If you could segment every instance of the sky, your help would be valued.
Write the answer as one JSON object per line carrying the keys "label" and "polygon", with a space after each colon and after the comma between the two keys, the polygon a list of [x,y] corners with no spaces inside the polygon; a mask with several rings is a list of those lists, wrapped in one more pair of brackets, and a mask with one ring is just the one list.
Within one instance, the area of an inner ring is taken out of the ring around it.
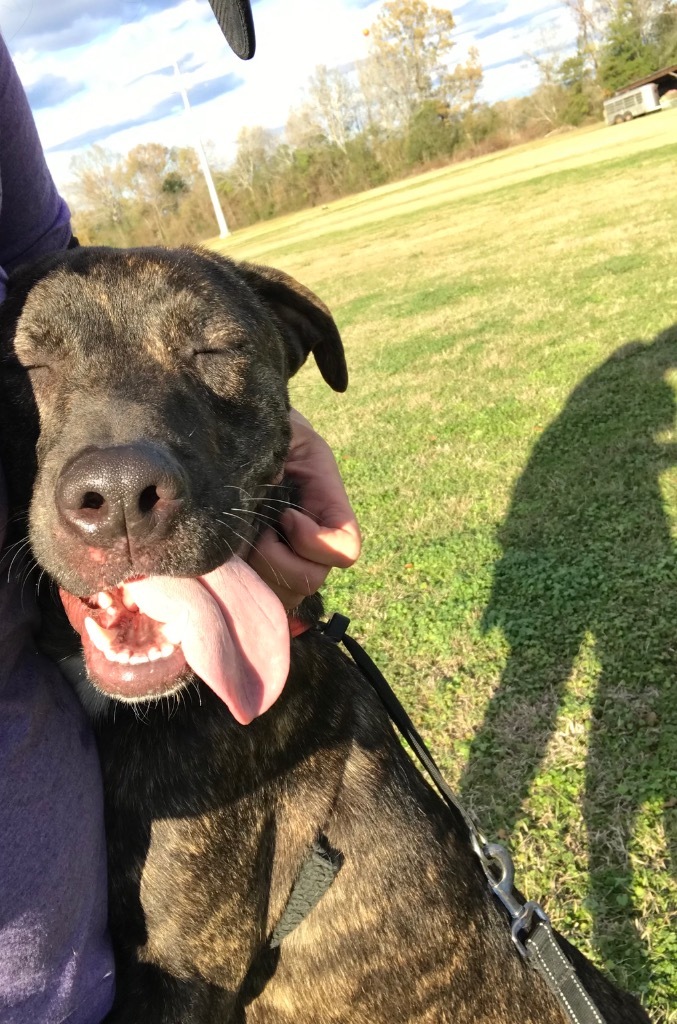
{"label": "sky", "polygon": [[[228,163],[234,156],[238,131],[245,125],[282,129],[290,109],[302,103],[304,87],[318,64],[340,69],[353,67],[366,57],[369,39],[364,32],[377,18],[384,0],[253,0],[258,51],[250,62],[239,61],[225,42],[206,0],[21,0],[0,0],[0,29],[13,56],[30,100],[51,171],[60,187],[67,187],[71,159],[95,143],[122,154],[143,141],[186,146],[199,137],[219,163]],[[462,60],[472,44],[478,48],[485,73],[482,98],[489,102],[527,93],[536,83],[535,63],[527,56],[553,45],[570,46],[575,33],[561,0],[435,0],[433,6],[452,9],[456,23],[454,60]],[[189,118],[184,114],[170,62],[177,60],[193,109]]]}

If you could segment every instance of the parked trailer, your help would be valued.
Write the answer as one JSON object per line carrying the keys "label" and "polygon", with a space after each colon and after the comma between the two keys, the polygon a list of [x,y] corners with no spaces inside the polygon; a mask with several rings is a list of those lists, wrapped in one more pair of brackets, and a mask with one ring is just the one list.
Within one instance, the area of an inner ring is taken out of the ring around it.
{"label": "parked trailer", "polygon": [[618,124],[624,121],[629,121],[636,117],[661,109],[658,92],[658,87],[654,82],[628,91],[604,101],[604,112],[607,125]]}

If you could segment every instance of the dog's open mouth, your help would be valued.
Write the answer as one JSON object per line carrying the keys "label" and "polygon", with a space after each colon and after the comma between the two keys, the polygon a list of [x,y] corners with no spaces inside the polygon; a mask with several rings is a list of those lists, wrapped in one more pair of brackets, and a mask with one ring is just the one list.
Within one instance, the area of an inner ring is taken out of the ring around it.
{"label": "dog's open mouth", "polygon": [[85,600],[60,590],[61,598],[71,625],[80,634],[89,675],[101,689],[113,696],[130,700],[147,698],[166,694],[180,685],[188,667],[180,643],[181,638],[175,624],[158,622],[139,610],[127,583],[112,590],[100,592]]}
{"label": "dog's open mouth", "polygon": [[181,687],[192,673],[204,682],[224,701],[237,721],[244,725],[269,708],[282,691],[289,669],[290,632],[286,614],[279,600],[250,567],[236,556],[216,569],[196,578],[153,576],[133,579],[83,600],[61,589],[61,598],[70,623],[81,637],[88,675],[101,691],[120,700],[135,701],[164,696]]}

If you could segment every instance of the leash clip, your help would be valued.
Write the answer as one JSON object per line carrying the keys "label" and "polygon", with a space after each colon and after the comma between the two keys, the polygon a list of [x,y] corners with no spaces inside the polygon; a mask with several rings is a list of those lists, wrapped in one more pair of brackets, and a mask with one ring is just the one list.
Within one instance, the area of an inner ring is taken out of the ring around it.
{"label": "leash clip", "polygon": [[530,900],[522,902],[516,895],[514,889],[514,864],[508,851],[502,845],[495,843],[485,843],[484,845],[474,844],[492,891],[512,917],[511,932],[512,939],[520,954],[525,958],[529,958],[529,951],[526,944],[532,933],[534,926],[534,918],[549,925],[549,918],[538,902]]}
{"label": "leash clip", "polygon": [[326,622],[320,623],[319,628],[326,637],[335,643],[340,643],[343,639],[350,622],[349,618],[339,613],[333,613],[330,619]]}
{"label": "leash clip", "polygon": [[321,623],[318,628],[335,643],[342,642],[358,667],[380,698],[393,723],[430,776],[447,808],[466,825],[472,849],[480,861],[490,888],[510,916],[512,940],[519,954],[533,967],[556,997],[563,1012],[572,1024],[605,1024],[604,1019],[576,975],[575,969],[558,944],[547,915],[538,902],[525,900],[514,888],[514,866],[511,856],[502,845],[488,842],[472,817],[449,788],[421,737],[380,671],[358,643],[345,633],[349,619],[336,613],[328,623]]}

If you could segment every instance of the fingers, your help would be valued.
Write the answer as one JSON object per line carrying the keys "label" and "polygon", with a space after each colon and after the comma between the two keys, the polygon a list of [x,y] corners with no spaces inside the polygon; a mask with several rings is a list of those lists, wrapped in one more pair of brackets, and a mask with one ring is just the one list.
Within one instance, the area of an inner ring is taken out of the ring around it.
{"label": "fingers", "polygon": [[263,534],[249,557],[250,564],[276,594],[288,610],[296,608],[301,601],[318,590],[333,567],[347,568],[358,559],[361,548],[360,530],[342,481],[338,466],[330,447],[313,429],[309,422],[293,409],[290,414],[292,438],[285,471],[300,488],[300,504],[308,514],[288,508],[280,520],[288,545],[270,530]]}
{"label": "fingers", "polygon": [[294,553],[301,558],[328,567],[348,568],[358,559],[361,548],[361,537],[359,527],[349,505],[347,507],[324,514],[319,524],[302,513],[294,510],[287,510],[281,520],[283,530]]}
{"label": "fingers", "polygon": [[282,542],[273,530],[268,530],[263,533],[250,553],[248,561],[252,567],[277,596],[288,611],[295,609],[303,599],[316,592],[323,584],[331,568],[331,564],[325,564],[301,557]]}

